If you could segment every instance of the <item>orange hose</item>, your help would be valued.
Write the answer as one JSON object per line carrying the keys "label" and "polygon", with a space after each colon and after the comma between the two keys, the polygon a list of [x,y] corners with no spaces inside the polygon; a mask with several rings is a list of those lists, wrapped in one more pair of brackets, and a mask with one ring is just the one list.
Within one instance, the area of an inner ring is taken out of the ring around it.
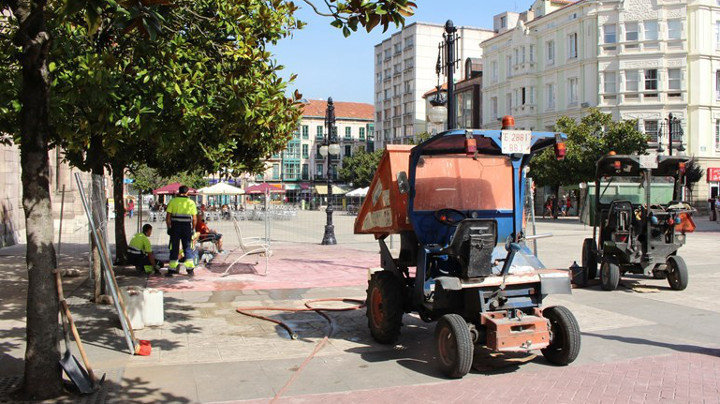
{"label": "orange hose", "polygon": [[[318,342],[313,350],[305,359],[282,388],[276,394],[270,402],[274,402],[279,399],[282,395],[296,379],[302,370],[325,345],[334,332],[334,322],[324,311],[334,312],[349,311],[361,309],[366,305],[364,300],[343,298],[327,298],[323,299],[313,299],[304,302],[305,307],[301,308],[275,307],[268,307],[260,306],[237,308],[236,311],[241,314],[247,316],[271,322],[279,325],[285,329],[293,340],[297,339],[297,335],[290,326],[283,322],[269,317],[251,313],[253,311],[270,311],[303,312],[314,311],[320,315],[328,321],[329,327],[328,332],[324,338]],[[337,308],[335,307],[314,307],[312,303],[327,302],[331,301],[349,303],[355,303],[355,306]]]}

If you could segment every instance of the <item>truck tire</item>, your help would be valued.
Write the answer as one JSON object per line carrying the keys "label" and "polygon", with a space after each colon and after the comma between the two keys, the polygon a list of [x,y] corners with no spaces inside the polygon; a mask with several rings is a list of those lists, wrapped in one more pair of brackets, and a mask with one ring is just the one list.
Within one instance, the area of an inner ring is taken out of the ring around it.
{"label": "truck tire", "polygon": [[384,271],[380,271],[373,274],[370,279],[367,291],[367,305],[366,314],[368,318],[368,324],[372,337],[378,342],[384,344],[391,344],[397,341],[402,324],[402,318],[404,313],[402,295],[403,297],[403,286],[400,280],[390,272]]}
{"label": "truck tire", "polygon": [[679,256],[670,256],[667,260],[667,277],[670,287],[674,290],[683,290],[687,287],[689,279],[688,271],[684,259]]}
{"label": "truck tire", "polygon": [[474,347],[469,327],[463,317],[457,314],[446,314],[439,319],[435,330],[435,336],[438,355],[438,364],[440,369],[444,375],[450,378],[461,378],[468,373],[472,365]]}
{"label": "truck tire", "polygon": [[543,309],[543,315],[550,323],[551,338],[550,345],[541,350],[544,357],[550,362],[556,365],[565,366],[574,361],[577,357],[579,353],[581,344],[581,336],[579,326],[576,319],[569,309],[563,306],[554,306]]}
{"label": "truck tire", "polygon": [[603,290],[611,291],[616,289],[619,283],[620,277],[620,270],[618,266],[613,259],[609,258],[604,258],[601,265],[600,272],[601,286]]}
{"label": "truck tire", "polygon": [[594,240],[591,238],[586,238],[583,243],[582,252],[582,265],[587,271],[587,280],[593,280],[597,275],[598,264],[597,261],[597,251]]}

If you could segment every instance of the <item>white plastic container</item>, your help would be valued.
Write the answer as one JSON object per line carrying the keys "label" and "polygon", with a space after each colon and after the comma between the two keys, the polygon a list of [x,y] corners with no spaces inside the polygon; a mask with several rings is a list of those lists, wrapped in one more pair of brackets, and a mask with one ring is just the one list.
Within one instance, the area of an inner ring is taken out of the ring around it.
{"label": "white plastic container", "polygon": [[125,304],[127,313],[130,321],[131,327],[135,330],[144,328],[143,310],[144,302],[143,304],[144,297],[142,288],[132,286],[121,288],[122,297]]}
{"label": "white plastic container", "polygon": [[162,290],[149,288],[142,291],[142,298],[143,302],[142,307],[142,317],[145,326],[161,326],[164,321],[164,295]]}

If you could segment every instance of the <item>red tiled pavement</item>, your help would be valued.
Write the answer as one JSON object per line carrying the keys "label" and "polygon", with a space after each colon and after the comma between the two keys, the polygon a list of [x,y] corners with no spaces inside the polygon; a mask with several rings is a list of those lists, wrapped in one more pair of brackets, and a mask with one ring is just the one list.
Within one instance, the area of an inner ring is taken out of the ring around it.
{"label": "red tiled pavement", "polygon": [[293,403],[316,403],[321,402],[344,403],[375,402],[387,403],[418,402],[470,402],[474,403],[491,402],[516,403],[624,403],[633,402],[654,403],[658,402],[679,403],[720,403],[720,358],[717,351],[709,351],[705,353],[682,353],[652,357],[637,358],[614,363],[579,365],[547,369],[541,372],[516,373],[490,376],[469,376],[461,380],[410,386],[400,386],[368,390],[288,397],[281,397],[280,402]]}
{"label": "red tiled pavement", "polygon": [[198,268],[193,279],[182,275],[170,278],[160,277],[151,277],[147,286],[167,291],[211,291],[308,288],[355,286],[367,284],[367,269],[379,266],[380,258],[378,253],[351,249],[339,246],[315,246],[288,244],[274,244],[271,249],[273,253],[269,261],[267,275],[263,275],[265,268],[265,257],[249,256],[242,259],[239,263],[234,265],[227,276],[222,276],[229,264],[242,255],[240,252],[232,252],[226,255],[219,255],[205,268]]}

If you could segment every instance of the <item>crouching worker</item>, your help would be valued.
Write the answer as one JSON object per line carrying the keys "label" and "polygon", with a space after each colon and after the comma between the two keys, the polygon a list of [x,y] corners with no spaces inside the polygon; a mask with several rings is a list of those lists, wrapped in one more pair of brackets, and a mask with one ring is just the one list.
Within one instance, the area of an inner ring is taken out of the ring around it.
{"label": "crouching worker", "polygon": [[130,263],[134,265],[139,271],[143,271],[148,275],[153,273],[159,276],[160,272],[159,270],[162,266],[162,262],[155,259],[149,237],[152,233],[152,225],[148,224],[145,224],[142,229],[142,233],[137,233],[131,240],[128,247],[128,256]]}

